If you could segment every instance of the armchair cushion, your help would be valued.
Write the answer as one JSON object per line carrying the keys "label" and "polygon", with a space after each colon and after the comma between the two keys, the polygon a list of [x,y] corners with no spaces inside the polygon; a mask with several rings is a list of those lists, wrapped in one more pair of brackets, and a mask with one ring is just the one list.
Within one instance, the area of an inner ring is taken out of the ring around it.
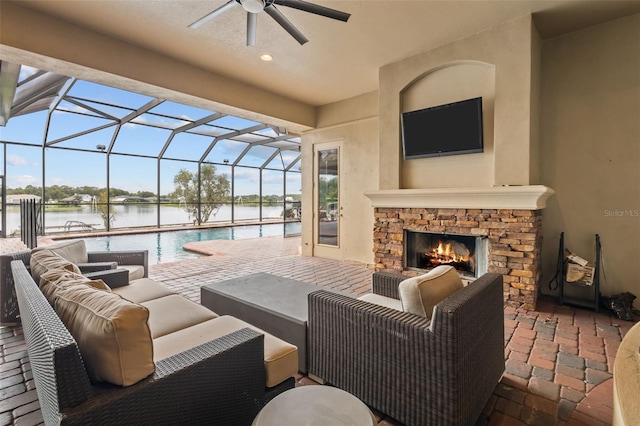
{"label": "armchair cushion", "polygon": [[433,307],[449,296],[464,287],[461,279],[456,271],[452,266],[445,265],[441,265],[423,275],[407,279],[401,282],[399,286],[399,293],[403,311],[430,318],[433,310]]}
{"label": "armchair cushion", "polygon": [[85,286],[72,286],[58,292],[58,296],[55,302],[55,310],[76,341],[86,365],[91,380],[95,382],[106,381],[116,385],[127,386],[134,384],[155,372],[155,365],[153,361],[153,344],[148,324],[149,312],[147,308],[123,298],[116,293],[101,291]]}
{"label": "armchair cushion", "polygon": [[145,270],[143,265],[129,265],[121,264],[123,265],[118,265],[118,268],[125,269],[129,271],[129,279],[130,281],[140,279],[145,277]]}
{"label": "armchair cushion", "polygon": [[359,297],[357,299],[378,305],[386,307],[400,311],[404,311],[400,300],[372,293],[368,293]]}

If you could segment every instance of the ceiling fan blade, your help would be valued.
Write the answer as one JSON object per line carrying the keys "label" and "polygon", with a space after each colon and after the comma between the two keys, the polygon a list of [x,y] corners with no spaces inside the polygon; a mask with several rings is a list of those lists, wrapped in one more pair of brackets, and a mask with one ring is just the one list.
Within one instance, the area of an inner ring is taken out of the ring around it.
{"label": "ceiling fan blade", "polygon": [[280,5],[323,16],[345,22],[349,19],[351,15],[347,13],[326,7],[314,4],[301,0],[274,0],[274,4]]}
{"label": "ceiling fan blade", "polygon": [[236,0],[230,0],[229,2],[218,8],[189,25],[188,28],[198,28],[204,24],[226,12],[231,9],[240,5]]}
{"label": "ceiling fan blade", "polygon": [[253,13],[247,12],[247,46],[254,46],[256,42],[257,19],[258,13]]}
{"label": "ceiling fan blade", "polygon": [[263,9],[267,13],[277,22],[293,37],[302,45],[309,41],[287,18],[273,5],[269,5]]}

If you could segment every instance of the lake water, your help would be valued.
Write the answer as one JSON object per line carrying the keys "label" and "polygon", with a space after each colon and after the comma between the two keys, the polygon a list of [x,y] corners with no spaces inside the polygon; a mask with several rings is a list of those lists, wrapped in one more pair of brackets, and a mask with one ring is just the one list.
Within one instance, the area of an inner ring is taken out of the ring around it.
{"label": "lake water", "polygon": [[[104,224],[100,215],[87,204],[76,208],[69,208],[53,211],[45,211],[45,223],[46,233],[53,232],[61,232],[68,221],[80,222],[91,225],[97,230],[104,230]],[[111,229],[151,226],[157,226],[157,206],[150,204],[113,205],[116,218]],[[183,208],[176,206],[161,206],[160,226],[188,224],[192,222]],[[234,220],[258,220],[260,216],[260,210],[258,206],[248,205],[235,205]],[[7,236],[20,230],[20,209],[18,205],[7,205]],[[283,205],[262,205],[262,219],[282,219]],[[231,205],[223,205],[215,216],[210,217],[210,223],[231,221]],[[78,227],[73,231],[81,231]]]}

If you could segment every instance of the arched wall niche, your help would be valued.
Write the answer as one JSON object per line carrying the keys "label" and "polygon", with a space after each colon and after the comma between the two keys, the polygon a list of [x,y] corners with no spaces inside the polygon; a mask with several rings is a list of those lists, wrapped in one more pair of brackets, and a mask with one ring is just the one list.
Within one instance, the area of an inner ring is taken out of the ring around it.
{"label": "arched wall niche", "polygon": [[495,80],[495,65],[478,61],[457,61],[426,71],[407,85],[400,93],[400,102],[401,112],[407,112],[477,97],[482,97],[483,109],[483,129],[484,149],[482,153],[405,160],[401,160],[401,189],[407,189],[490,186],[494,184],[494,128]]}

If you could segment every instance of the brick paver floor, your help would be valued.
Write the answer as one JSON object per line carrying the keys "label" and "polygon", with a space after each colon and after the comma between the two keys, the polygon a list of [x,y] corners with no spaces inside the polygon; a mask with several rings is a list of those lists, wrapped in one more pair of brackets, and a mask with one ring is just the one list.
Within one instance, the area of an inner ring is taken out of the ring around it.
{"label": "brick paver floor", "polygon": [[[634,323],[620,320],[606,312],[601,313],[558,305],[553,298],[541,297],[535,312],[505,307],[505,373],[486,406],[478,425],[610,425],[612,420],[612,371],[617,349],[622,338]],[[202,258],[150,266],[150,277],[163,283],[191,300],[199,302],[201,285],[246,275],[260,271],[358,295],[370,292],[372,269],[364,264],[303,256],[299,255],[300,238],[264,237],[258,239],[229,241],[223,240],[191,243],[188,248],[210,255]],[[21,327],[0,327],[0,425],[38,425],[42,420]],[[0,254],[25,249],[19,241],[11,239],[0,240]],[[382,413],[375,412],[379,425],[400,425]],[[299,375],[296,386],[317,385],[312,379]]]}

